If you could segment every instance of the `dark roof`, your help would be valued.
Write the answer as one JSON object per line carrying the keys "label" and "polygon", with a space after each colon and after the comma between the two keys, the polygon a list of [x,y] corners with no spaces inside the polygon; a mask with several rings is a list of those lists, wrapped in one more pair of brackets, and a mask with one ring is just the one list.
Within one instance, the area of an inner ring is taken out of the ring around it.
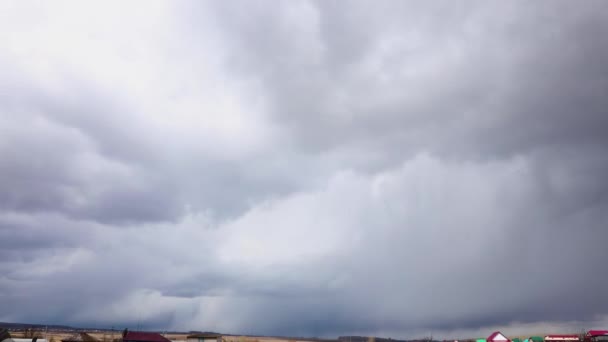
{"label": "dark roof", "polygon": [[194,338],[215,338],[224,336],[218,333],[198,333],[196,334],[189,335],[188,334],[187,339]]}
{"label": "dark roof", "polygon": [[158,333],[148,332],[133,332],[129,331],[123,338],[123,341],[127,341],[150,342],[169,342],[171,341]]}
{"label": "dark roof", "polygon": [[72,335],[69,337],[60,341],[64,342],[98,342],[100,341],[96,338],[84,332],[80,332]]}

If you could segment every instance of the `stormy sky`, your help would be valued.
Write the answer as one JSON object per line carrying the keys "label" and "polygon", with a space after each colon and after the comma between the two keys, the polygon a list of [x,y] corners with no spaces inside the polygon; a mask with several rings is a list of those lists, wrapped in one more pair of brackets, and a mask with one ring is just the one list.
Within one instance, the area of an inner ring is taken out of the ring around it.
{"label": "stormy sky", "polygon": [[257,1],[0,2],[0,321],[54,323],[99,327],[199,330],[257,334],[327,336],[354,334],[401,337],[442,336],[486,336],[496,327],[509,334],[608,327],[608,2],[598,1]]}

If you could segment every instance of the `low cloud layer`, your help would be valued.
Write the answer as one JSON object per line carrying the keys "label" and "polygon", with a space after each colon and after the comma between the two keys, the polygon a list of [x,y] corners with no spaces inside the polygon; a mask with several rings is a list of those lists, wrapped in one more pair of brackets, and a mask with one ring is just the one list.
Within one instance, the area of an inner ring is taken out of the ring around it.
{"label": "low cloud layer", "polygon": [[330,1],[258,2],[35,3],[10,0],[0,5],[0,297],[0,321],[59,323],[98,327],[145,327],[151,329],[210,330],[235,333],[330,336],[357,334],[399,337],[485,335],[498,327],[515,334],[545,329],[571,331],[608,325],[608,297],[605,293],[608,225],[608,114],[608,8],[602,1],[489,3],[477,0],[463,3],[382,1],[341,3]]}

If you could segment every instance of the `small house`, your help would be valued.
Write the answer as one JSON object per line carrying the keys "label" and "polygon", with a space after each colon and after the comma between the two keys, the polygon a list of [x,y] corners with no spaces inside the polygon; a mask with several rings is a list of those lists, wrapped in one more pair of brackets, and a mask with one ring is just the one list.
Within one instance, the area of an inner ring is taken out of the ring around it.
{"label": "small house", "polygon": [[497,331],[493,333],[486,339],[487,341],[488,342],[511,342],[511,340],[501,333],[502,332]]}

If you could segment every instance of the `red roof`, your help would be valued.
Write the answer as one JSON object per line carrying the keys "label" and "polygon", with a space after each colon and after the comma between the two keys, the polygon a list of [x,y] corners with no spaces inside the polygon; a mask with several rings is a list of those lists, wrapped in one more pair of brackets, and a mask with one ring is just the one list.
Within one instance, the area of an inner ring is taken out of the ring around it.
{"label": "red roof", "polygon": [[157,333],[147,332],[133,332],[129,331],[123,338],[123,341],[127,341],[150,342],[169,342],[171,341]]}
{"label": "red roof", "polygon": [[498,331],[497,331],[493,333],[486,339],[489,342],[493,341],[494,342],[510,342],[512,341]]}
{"label": "red roof", "polygon": [[587,332],[587,336],[597,336],[608,335],[608,330],[590,330]]}

